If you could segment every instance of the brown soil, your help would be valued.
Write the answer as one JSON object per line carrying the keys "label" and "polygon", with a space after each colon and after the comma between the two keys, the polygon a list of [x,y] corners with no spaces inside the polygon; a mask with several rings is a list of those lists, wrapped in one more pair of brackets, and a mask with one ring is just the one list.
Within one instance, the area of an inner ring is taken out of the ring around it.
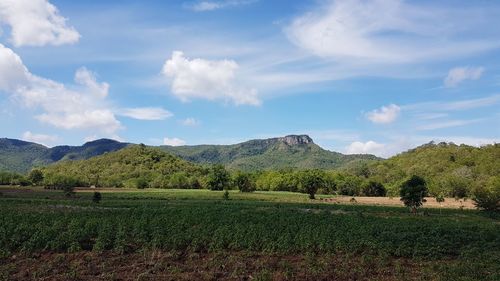
{"label": "brown soil", "polygon": [[[389,198],[391,197],[359,197],[340,196],[332,198],[325,198],[321,200],[325,202],[348,204],[357,204],[370,205],[393,206],[404,206],[399,197]],[[423,207],[434,208],[453,208],[457,209],[461,208],[466,209],[476,209],[471,199],[463,200],[464,199],[457,200],[453,198],[445,198],[444,202],[440,204],[432,197],[427,197]],[[353,197],[355,200],[354,202],[352,199]]]}
{"label": "brown soil", "polygon": [[[83,252],[67,254],[46,253],[33,256],[14,256],[0,261],[0,279],[5,280],[418,280],[431,280],[436,279],[435,273],[422,269],[431,267],[431,262],[420,262],[401,259],[341,254],[333,255],[268,255],[260,253],[231,252],[213,253],[192,253],[150,251],[142,253],[119,254],[110,252],[102,253]],[[424,277],[422,272],[427,272]]]}

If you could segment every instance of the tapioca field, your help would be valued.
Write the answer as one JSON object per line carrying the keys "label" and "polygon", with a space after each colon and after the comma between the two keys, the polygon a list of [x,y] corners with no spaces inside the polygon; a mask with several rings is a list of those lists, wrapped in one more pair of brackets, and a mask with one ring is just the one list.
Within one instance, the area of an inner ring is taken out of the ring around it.
{"label": "tapioca field", "polygon": [[5,186],[0,188],[0,280],[500,280],[500,218],[498,214],[469,209],[437,208],[424,208],[415,213],[402,206],[378,206],[349,203],[331,203],[328,196],[320,196],[313,201],[306,194],[287,192],[263,192],[243,193],[235,190],[227,191],[159,189],[79,189],[69,198],[63,191],[31,187],[17,187]]}

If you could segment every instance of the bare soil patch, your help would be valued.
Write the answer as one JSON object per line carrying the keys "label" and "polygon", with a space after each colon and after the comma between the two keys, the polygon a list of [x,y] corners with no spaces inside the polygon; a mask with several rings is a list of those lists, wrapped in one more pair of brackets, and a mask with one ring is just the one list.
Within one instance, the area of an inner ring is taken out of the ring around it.
{"label": "bare soil patch", "polygon": [[[322,199],[323,202],[335,203],[346,204],[358,204],[369,205],[392,206],[404,206],[399,197],[359,197],[341,196],[337,196],[339,197],[327,198]],[[430,208],[436,208],[471,209],[475,209],[472,199],[462,200],[464,199],[457,200],[454,198],[445,198],[445,202],[439,204],[434,197],[427,197],[425,202],[423,206]],[[353,197],[356,200],[352,200]]]}

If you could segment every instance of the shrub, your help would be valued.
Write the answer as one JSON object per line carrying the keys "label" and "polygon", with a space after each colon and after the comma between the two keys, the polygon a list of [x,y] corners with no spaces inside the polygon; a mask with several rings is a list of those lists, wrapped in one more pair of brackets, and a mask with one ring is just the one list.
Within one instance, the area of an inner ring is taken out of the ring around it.
{"label": "shrub", "polygon": [[473,194],[473,201],[477,208],[487,211],[493,211],[497,212],[500,211],[500,177],[492,177],[485,186],[480,186],[474,189]]}
{"label": "shrub", "polygon": [[224,167],[223,165],[214,165],[210,170],[209,174],[208,175],[207,185],[210,190],[223,190],[228,189],[228,188],[230,184],[230,175]]}
{"label": "shrub", "polygon": [[387,192],[384,186],[379,182],[374,181],[370,181],[364,185],[363,190],[363,194],[366,196],[380,197],[384,197],[385,196]]}
{"label": "shrub", "polygon": [[255,191],[255,186],[252,180],[248,174],[244,173],[237,173],[233,181],[235,186],[241,191],[239,192],[251,192]]}
{"label": "shrub", "polygon": [[43,172],[39,169],[35,169],[37,168],[33,169],[32,169],[28,175],[28,179],[35,185],[40,185],[43,181],[44,177]]}
{"label": "shrub", "polygon": [[93,202],[95,203],[99,203],[101,201],[102,197],[101,193],[99,192],[94,192],[92,199]]}
{"label": "shrub", "polygon": [[401,200],[406,206],[411,208],[412,212],[416,212],[417,208],[421,206],[425,201],[425,196],[427,196],[428,192],[426,181],[422,178],[414,175],[411,178],[404,182],[400,188],[400,192]]}
{"label": "shrub", "polygon": [[140,177],[135,180],[135,187],[139,189],[142,189],[149,188],[149,184],[147,180],[145,178],[141,177]]}
{"label": "shrub", "polygon": [[225,200],[229,200],[229,191],[227,190],[226,189],[223,195],[223,199]]}

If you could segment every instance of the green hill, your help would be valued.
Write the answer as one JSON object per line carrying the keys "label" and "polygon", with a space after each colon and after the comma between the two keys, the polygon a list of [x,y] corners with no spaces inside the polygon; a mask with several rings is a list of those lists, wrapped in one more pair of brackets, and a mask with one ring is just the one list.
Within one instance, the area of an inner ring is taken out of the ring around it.
{"label": "green hill", "polygon": [[389,186],[396,186],[403,180],[412,175],[418,175],[423,177],[427,180],[431,192],[435,194],[441,192],[453,196],[461,197],[464,193],[468,193],[473,186],[484,184],[489,178],[500,175],[500,144],[495,144],[478,147],[448,143],[443,142],[438,144],[432,142],[392,157],[386,160],[366,165],[364,171],[371,178],[379,181]]}
{"label": "green hill", "polygon": [[162,149],[189,161],[201,164],[224,164],[228,169],[233,170],[251,171],[262,170],[273,170],[290,168],[297,169],[334,169],[342,167],[350,162],[358,160],[376,160],[381,159],[371,155],[345,155],[337,152],[333,152],[323,149],[314,143],[312,139],[306,135],[292,135],[284,137],[258,140],[254,140],[232,145],[208,145],[186,146],[161,146]]}
{"label": "green hill", "polygon": [[81,146],[58,146],[49,148],[39,144],[13,139],[2,138],[0,141],[0,171],[6,171],[22,173],[26,173],[34,167],[47,165],[62,160],[76,160],[87,159],[108,152],[119,150],[129,145],[128,143],[123,143],[108,139],[104,139],[88,142]]}
{"label": "green hill", "polygon": [[51,177],[63,175],[76,179],[81,185],[88,186],[92,186],[141,187],[184,188],[188,187],[192,188],[197,186],[200,182],[196,182],[205,171],[199,166],[186,161],[158,149],[141,145],[131,145],[123,149],[87,159],[74,161],[64,160],[52,165],[47,166],[43,170],[45,175],[49,182]]}

